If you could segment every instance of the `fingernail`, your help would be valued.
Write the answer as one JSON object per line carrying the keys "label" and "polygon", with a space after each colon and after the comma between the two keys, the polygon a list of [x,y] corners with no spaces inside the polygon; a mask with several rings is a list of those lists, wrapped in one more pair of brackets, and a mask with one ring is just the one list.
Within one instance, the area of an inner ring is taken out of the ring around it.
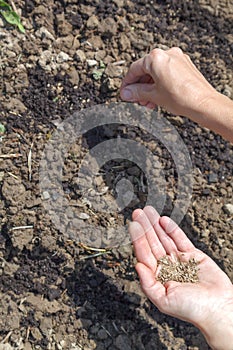
{"label": "fingernail", "polygon": [[144,231],[141,225],[137,222],[130,222],[129,227],[129,231],[131,238],[132,242],[133,242],[137,240],[145,235]]}
{"label": "fingernail", "polygon": [[132,91],[130,89],[126,88],[127,89],[123,89],[122,92],[122,98],[127,101],[133,100],[131,99],[133,98]]}

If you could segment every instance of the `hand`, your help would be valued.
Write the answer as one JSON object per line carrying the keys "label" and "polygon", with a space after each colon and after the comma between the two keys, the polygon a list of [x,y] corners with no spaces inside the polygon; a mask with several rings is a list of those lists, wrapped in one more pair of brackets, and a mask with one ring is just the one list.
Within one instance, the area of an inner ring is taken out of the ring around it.
{"label": "hand", "polygon": [[157,105],[164,107],[171,113],[183,115],[188,115],[198,109],[198,105],[202,104],[205,100],[216,94],[215,90],[207,81],[190,60],[189,56],[183,53],[181,49],[175,47],[165,51],[159,49],[155,49],[145,56],[132,64],[122,83],[121,90],[121,96],[123,100],[135,102],[153,109]]}
{"label": "hand", "polygon": [[121,98],[126,101],[135,102],[152,109],[157,105],[164,107],[169,112],[187,117],[203,126],[208,128],[220,134],[229,141],[233,142],[233,101],[227,97],[219,93],[211,86],[200,72],[195,66],[187,55],[183,53],[181,49],[175,47],[166,51],[159,49],[155,49],[131,65],[124,79],[120,90]]}
{"label": "hand", "polygon": [[[233,349],[233,287],[231,282],[225,273],[216,265],[214,261],[201,251],[195,248],[185,234],[172,220],[167,217],[160,217],[154,208],[147,206],[144,210],[138,209],[133,212],[133,221],[130,225],[129,229],[133,243],[135,252],[138,262],[136,266],[142,288],[147,297],[157,306],[160,311],[167,314],[192,323],[202,331],[208,343],[215,349]],[[187,261],[192,258],[199,262],[198,283],[180,283],[171,281],[163,285],[156,279],[158,264],[158,259],[166,255],[178,257],[181,261]]]}

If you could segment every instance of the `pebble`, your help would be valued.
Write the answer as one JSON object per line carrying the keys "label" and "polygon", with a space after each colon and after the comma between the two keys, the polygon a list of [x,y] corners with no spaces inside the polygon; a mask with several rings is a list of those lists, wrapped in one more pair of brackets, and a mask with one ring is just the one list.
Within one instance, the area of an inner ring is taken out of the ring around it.
{"label": "pebble", "polygon": [[99,63],[95,60],[91,59],[88,59],[86,60],[88,67],[93,67],[97,65]]}
{"label": "pebble", "polygon": [[120,77],[122,75],[123,71],[122,67],[111,64],[109,64],[106,69],[105,72],[105,74],[111,78]]}
{"label": "pebble", "polygon": [[94,15],[93,15],[89,17],[86,24],[87,28],[92,29],[96,28],[97,26],[98,28],[99,22],[98,18]]}
{"label": "pebble", "polygon": [[42,194],[42,199],[47,200],[50,198],[50,195],[48,191],[44,191]]}
{"label": "pebble", "polygon": [[40,329],[42,333],[46,336],[49,336],[50,331],[53,327],[52,319],[48,317],[43,317],[42,319],[41,317],[40,324]]}
{"label": "pebble", "polygon": [[130,350],[132,349],[130,344],[130,340],[127,335],[120,334],[116,339],[115,342],[115,346],[116,344],[117,349],[122,350]]}
{"label": "pebble", "polygon": [[34,339],[38,341],[42,339],[42,335],[38,328],[34,327],[32,327],[30,331]]}
{"label": "pebble", "polygon": [[56,56],[56,61],[57,63],[61,63],[66,62],[71,60],[71,57],[66,53],[62,51]]}
{"label": "pebble", "polygon": [[231,98],[233,95],[233,90],[231,86],[227,85],[225,85],[223,93],[224,94],[228,97]]}
{"label": "pebble", "polygon": [[55,39],[53,35],[43,26],[41,27],[35,32],[35,36],[43,39],[44,38],[48,39],[52,41],[56,40]]}
{"label": "pebble", "polygon": [[76,53],[76,59],[81,62],[84,62],[86,60],[86,56],[84,51],[80,50],[77,50]]}
{"label": "pebble", "polygon": [[17,112],[21,114],[25,112],[26,112],[27,108],[26,107],[23,103],[22,101],[17,98],[11,97],[11,99],[9,101],[5,102],[2,103],[6,110],[11,111]]}
{"label": "pebble", "polygon": [[4,174],[4,171],[1,171],[0,174],[0,182],[3,180],[4,176],[5,172]]}
{"label": "pebble", "polygon": [[233,204],[229,203],[227,205],[226,203],[223,207],[224,212],[229,215],[233,215]]}
{"label": "pebble", "polygon": [[90,216],[86,213],[80,213],[76,215],[79,216],[77,217],[83,220],[86,220],[90,218]]}
{"label": "pebble", "polygon": [[99,339],[104,340],[108,338],[108,335],[105,329],[100,329],[98,332],[98,337]]}
{"label": "pebble", "polygon": [[217,174],[213,173],[211,173],[208,175],[208,179],[209,183],[214,183],[218,182],[218,178]]}
{"label": "pebble", "polygon": [[5,343],[7,344],[0,344],[0,350],[13,350],[13,349],[9,343]]}

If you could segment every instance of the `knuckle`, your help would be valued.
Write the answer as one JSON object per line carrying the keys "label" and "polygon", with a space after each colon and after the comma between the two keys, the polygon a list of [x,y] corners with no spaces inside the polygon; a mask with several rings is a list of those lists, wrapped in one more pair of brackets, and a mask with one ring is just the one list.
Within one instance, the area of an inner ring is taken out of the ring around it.
{"label": "knuckle", "polygon": [[164,56],[165,52],[165,51],[159,48],[156,48],[152,50],[149,54],[149,56],[154,59],[155,59],[161,56]]}
{"label": "knuckle", "polygon": [[173,47],[167,51],[171,52],[169,53],[179,54],[183,54],[182,48],[181,50],[179,47]]}
{"label": "knuckle", "polygon": [[164,62],[168,57],[165,51],[161,49],[157,48],[155,48],[148,54],[144,57],[144,63],[145,71],[149,74],[154,71],[154,67],[155,69],[157,65],[160,65],[160,62]]}

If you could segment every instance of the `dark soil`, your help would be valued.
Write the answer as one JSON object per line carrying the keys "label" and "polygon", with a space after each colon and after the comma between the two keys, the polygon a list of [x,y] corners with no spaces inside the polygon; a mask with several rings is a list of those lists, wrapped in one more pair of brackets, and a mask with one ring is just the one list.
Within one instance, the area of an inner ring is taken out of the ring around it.
{"label": "dark soil", "polygon": [[[89,250],[75,240],[64,237],[54,225],[44,207],[39,185],[39,167],[45,145],[50,139],[58,124],[76,111],[99,104],[119,101],[119,87],[129,64],[155,47],[168,48],[177,45],[190,55],[195,64],[217,90],[233,99],[233,37],[232,32],[233,4],[226,0],[157,1],[101,0],[64,1],[14,0],[27,32],[22,34],[0,19],[0,121],[7,129],[0,139],[0,230],[0,291],[1,299],[0,322],[0,349],[98,349],[141,350],[162,349],[187,350],[209,349],[203,338],[194,326],[161,314],[142,294],[134,267],[135,260],[131,245],[111,249],[96,257],[90,256],[99,252]],[[213,258],[233,280],[233,214],[223,210],[225,204],[232,204],[233,158],[233,147],[219,136],[198,126],[187,119],[161,112],[178,131],[186,145],[192,158],[194,186],[192,200],[181,226],[193,242]],[[119,136],[131,138],[153,150],[163,166],[164,174],[167,184],[167,199],[163,213],[170,215],[176,190],[177,175],[174,162],[166,148],[151,136],[136,127],[115,125],[93,129],[82,136],[70,150],[64,166],[63,189],[70,203],[80,204],[80,193],[75,183],[75,178],[80,161],[92,147],[103,141]],[[105,164],[96,180],[98,190],[106,190],[105,199],[110,202],[116,195],[115,186],[117,178],[133,179],[136,193],[141,202],[134,205],[141,207],[145,204],[147,191],[136,180],[145,178],[144,169],[139,169],[130,161],[117,159]],[[108,228],[111,220],[113,231],[117,224],[125,224],[130,216],[133,206],[120,213],[104,214],[100,211],[94,214],[89,202],[82,204],[82,213],[87,214],[94,227]],[[33,173],[29,174],[28,156],[31,149]]]}

